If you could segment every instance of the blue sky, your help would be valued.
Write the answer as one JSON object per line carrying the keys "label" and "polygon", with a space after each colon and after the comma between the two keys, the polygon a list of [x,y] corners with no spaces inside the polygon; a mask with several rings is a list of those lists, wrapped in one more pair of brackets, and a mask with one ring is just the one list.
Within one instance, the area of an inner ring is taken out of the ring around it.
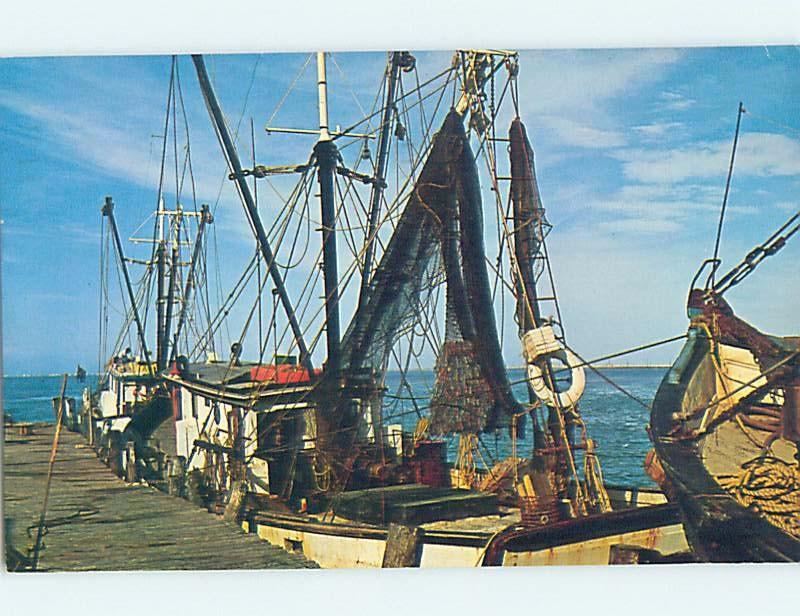
{"label": "blue sky", "polygon": [[[587,358],[681,333],[685,329],[684,304],[687,287],[699,263],[711,252],[739,100],[746,108],[721,253],[727,264],[731,265],[798,207],[800,180],[800,52],[794,47],[521,52],[520,63],[520,109],[534,147],[541,194],[554,230],[548,243],[570,342]],[[113,195],[123,237],[129,237],[154,208],[170,59],[166,56],[0,59],[0,205],[4,222],[2,239],[4,372],[11,374],[72,370],[77,362],[94,367],[97,358],[99,209],[105,195]],[[249,148],[249,118],[253,116],[260,163],[304,163],[314,139],[267,136],[262,129],[307,59],[307,53],[208,57],[209,70],[230,123],[242,118],[242,150]],[[179,66],[189,126],[199,201],[218,204],[215,226],[220,255],[220,286],[234,283],[255,246],[231,186],[222,179],[226,170],[197,88],[190,59],[181,56]],[[800,247],[792,243],[729,297],[738,313],[763,330],[779,334],[797,333],[798,286],[796,268]],[[346,125],[372,104],[386,58],[383,53],[336,53],[329,67],[332,125]],[[273,124],[287,126],[315,125],[313,62],[274,117]],[[450,60],[447,52],[416,54],[421,78],[439,71]],[[669,361],[678,350],[673,346],[642,354],[641,361]],[[278,205],[267,189],[260,188],[265,221]],[[518,363],[514,349],[507,350],[509,363]]]}

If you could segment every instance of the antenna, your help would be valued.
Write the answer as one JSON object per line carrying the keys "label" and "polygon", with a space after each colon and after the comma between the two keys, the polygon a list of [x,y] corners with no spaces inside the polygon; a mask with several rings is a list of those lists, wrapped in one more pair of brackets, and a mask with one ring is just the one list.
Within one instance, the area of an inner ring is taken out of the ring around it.
{"label": "antenna", "polygon": [[742,114],[746,112],[742,102],[740,100],[738,109],[736,126],[729,167],[721,210],[718,225],[712,262],[712,269],[706,287],[713,287],[715,283],[715,275],[720,263],[718,258],[721,236],[728,198],[738,141]]}

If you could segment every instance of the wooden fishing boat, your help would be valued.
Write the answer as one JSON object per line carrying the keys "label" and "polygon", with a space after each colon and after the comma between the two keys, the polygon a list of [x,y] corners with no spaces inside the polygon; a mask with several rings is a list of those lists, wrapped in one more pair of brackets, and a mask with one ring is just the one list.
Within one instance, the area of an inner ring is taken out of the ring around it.
{"label": "wooden fishing boat", "polygon": [[800,561],[800,453],[800,338],[767,336],[736,316],[722,294],[750,274],[762,260],[778,251],[797,230],[797,214],[718,282],[690,291],[687,310],[691,321],[685,346],[662,382],[652,407],[651,434],[656,456],[650,460],[652,476],[658,480],[671,502],[677,503],[682,509],[687,537],[695,554],[702,560],[730,562]]}
{"label": "wooden fishing boat", "polygon": [[688,341],[660,387],[654,403],[651,422],[653,443],[663,472],[662,485],[670,500],[680,505],[685,517],[687,536],[696,554],[706,560],[730,562],[800,561],[800,487],[798,483],[798,382],[797,369],[798,339],[782,339],[764,335],[734,316],[720,299],[714,305],[689,305],[698,312],[690,329]]}

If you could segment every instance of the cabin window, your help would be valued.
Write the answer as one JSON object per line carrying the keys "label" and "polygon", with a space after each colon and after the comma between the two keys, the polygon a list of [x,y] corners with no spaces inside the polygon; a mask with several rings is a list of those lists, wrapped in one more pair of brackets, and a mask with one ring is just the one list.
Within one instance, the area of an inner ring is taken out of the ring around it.
{"label": "cabin window", "polygon": [[198,415],[197,402],[197,397],[194,393],[191,396],[191,401],[192,417],[197,419]]}

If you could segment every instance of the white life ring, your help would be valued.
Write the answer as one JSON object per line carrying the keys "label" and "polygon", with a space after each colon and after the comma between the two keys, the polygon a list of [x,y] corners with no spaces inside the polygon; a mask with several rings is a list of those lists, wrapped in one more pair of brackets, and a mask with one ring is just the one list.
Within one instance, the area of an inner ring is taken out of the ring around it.
{"label": "white life ring", "polygon": [[585,387],[585,372],[580,361],[573,353],[566,349],[561,349],[550,356],[561,359],[571,371],[571,385],[567,390],[555,394],[548,386],[541,369],[538,365],[532,363],[528,365],[527,369],[530,386],[539,400],[546,405],[562,408],[569,408],[575,405],[583,394]]}

